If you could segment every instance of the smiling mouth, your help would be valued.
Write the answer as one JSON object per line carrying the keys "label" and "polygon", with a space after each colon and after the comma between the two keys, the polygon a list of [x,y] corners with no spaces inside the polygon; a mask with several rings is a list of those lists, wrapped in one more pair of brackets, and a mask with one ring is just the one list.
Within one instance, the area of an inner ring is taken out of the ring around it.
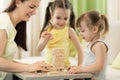
{"label": "smiling mouth", "polygon": [[59,27],[63,27],[65,25],[58,25]]}
{"label": "smiling mouth", "polygon": [[85,39],[85,37],[81,37],[84,39]]}
{"label": "smiling mouth", "polygon": [[27,14],[27,17],[30,18],[32,16],[29,14]]}

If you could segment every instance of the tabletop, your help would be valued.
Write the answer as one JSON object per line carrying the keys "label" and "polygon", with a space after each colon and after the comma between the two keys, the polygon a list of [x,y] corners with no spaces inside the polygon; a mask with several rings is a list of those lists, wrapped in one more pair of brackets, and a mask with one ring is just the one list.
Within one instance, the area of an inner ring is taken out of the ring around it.
{"label": "tabletop", "polygon": [[36,73],[38,72],[30,73],[25,72],[23,73],[14,73],[14,77],[15,76],[23,80],[56,80],[65,79],[69,79],[82,78],[92,78],[92,74],[90,73],[81,73],[73,74],[69,74],[65,72],[61,72],[57,73],[59,72],[55,73]]}

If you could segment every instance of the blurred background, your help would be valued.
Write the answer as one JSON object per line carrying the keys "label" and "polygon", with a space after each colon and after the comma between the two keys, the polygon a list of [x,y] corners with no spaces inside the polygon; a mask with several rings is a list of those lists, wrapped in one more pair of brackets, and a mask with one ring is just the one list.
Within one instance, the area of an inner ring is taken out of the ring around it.
{"label": "blurred background", "polygon": [[[110,33],[108,34],[108,38],[106,39],[110,46],[110,53],[114,53],[114,57],[113,54],[108,55],[112,57],[111,61],[112,60],[113,60],[115,56],[116,56],[120,49],[120,44],[119,44],[120,42],[118,41],[120,36],[120,30],[119,32],[120,28],[120,0],[69,0],[73,5],[74,10],[76,18],[81,14],[85,12],[90,10],[94,10],[98,11],[102,14],[106,15],[108,18],[110,25]],[[27,24],[28,28],[27,26],[27,41],[28,51],[25,51],[21,49],[20,48],[16,54],[15,58],[24,58],[30,56],[38,56],[35,54],[39,53],[36,51],[36,46],[38,42],[39,38],[39,36],[44,20],[45,11],[46,7],[49,4],[47,3],[54,0],[41,0],[40,5],[37,11],[37,14],[31,18],[29,22]],[[2,12],[9,4],[11,0],[0,0],[0,12]],[[74,47],[73,45],[72,48],[73,50],[70,51],[74,51]],[[75,56],[74,54],[73,56]]]}

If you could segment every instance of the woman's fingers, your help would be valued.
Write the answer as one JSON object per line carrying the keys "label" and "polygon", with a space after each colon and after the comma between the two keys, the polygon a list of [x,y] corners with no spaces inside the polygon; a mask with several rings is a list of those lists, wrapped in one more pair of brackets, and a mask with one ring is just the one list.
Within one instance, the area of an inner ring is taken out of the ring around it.
{"label": "woman's fingers", "polygon": [[52,67],[53,66],[49,64],[44,61],[39,61],[41,62],[36,62],[37,66],[38,64],[40,68],[45,71],[49,71]]}

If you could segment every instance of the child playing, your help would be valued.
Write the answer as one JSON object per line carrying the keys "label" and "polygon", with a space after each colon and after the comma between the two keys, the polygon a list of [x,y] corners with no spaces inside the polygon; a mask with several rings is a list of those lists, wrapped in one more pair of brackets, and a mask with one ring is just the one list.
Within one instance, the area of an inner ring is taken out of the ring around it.
{"label": "child playing", "polygon": [[82,38],[87,42],[89,42],[89,44],[88,44],[86,49],[85,50],[83,61],[83,64],[78,66],[71,66],[69,69],[69,73],[72,74],[79,72],[88,72],[93,73],[94,77],[95,80],[105,80],[105,74],[107,62],[107,57],[108,47],[105,42],[103,38],[105,37],[105,35],[109,30],[108,22],[106,17],[103,15],[102,15],[96,11],[90,11],[86,13],[81,15],[77,20],[76,26],[80,29]]}
{"label": "child playing", "polygon": [[52,50],[55,48],[61,48],[65,49],[66,52],[65,57],[65,62],[64,60],[65,67],[68,67],[70,65],[69,58],[69,40],[70,38],[73,42],[78,52],[79,57],[79,61],[78,64],[81,64],[82,60],[82,52],[80,44],[76,34],[74,30],[76,28],[74,27],[75,17],[73,12],[73,8],[71,4],[68,0],[55,0],[54,2],[50,2],[47,7],[46,11],[46,15],[44,24],[43,28],[41,32],[41,35],[37,48],[40,52],[41,51],[46,47],[47,51],[47,58],[46,58],[48,63],[52,63]]}

